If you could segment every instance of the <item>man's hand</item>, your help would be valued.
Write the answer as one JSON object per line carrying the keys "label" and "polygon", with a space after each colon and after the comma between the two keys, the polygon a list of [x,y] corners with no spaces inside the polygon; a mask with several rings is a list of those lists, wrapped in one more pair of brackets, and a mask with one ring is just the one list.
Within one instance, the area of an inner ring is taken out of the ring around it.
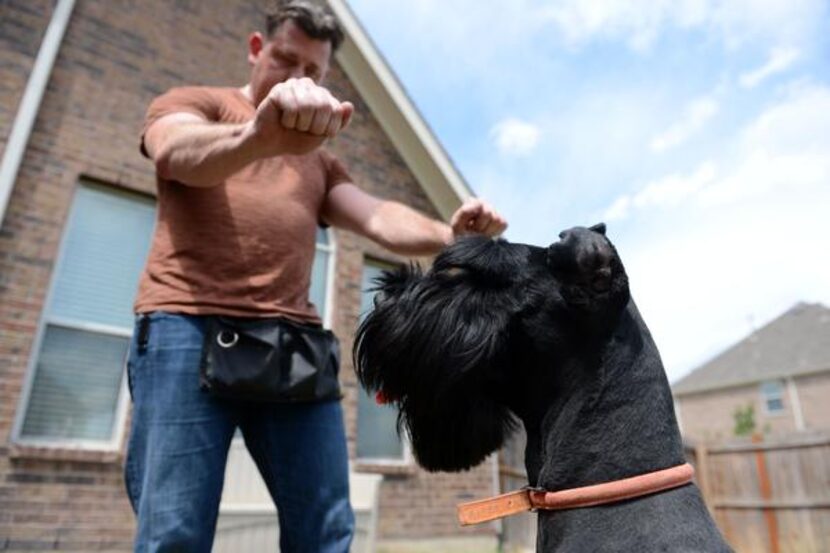
{"label": "man's hand", "polygon": [[508,226],[505,219],[486,203],[478,199],[474,198],[468,200],[453,214],[450,224],[455,238],[465,235],[474,234],[481,234],[492,237],[502,234]]}
{"label": "man's hand", "polygon": [[260,104],[251,125],[252,136],[266,154],[274,155],[287,153],[298,155],[308,153],[319,147],[327,139],[335,136],[348,125],[355,107],[349,102],[340,102],[326,89],[315,84],[313,80],[306,78],[290,79],[274,86],[266,97]]}

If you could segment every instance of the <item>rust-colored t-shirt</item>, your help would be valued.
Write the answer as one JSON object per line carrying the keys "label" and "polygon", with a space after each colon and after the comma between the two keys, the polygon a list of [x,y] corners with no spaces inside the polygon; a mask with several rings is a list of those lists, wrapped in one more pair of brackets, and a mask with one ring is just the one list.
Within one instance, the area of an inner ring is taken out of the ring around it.
{"label": "rust-colored t-shirt", "polygon": [[[308,299],[317,228],[324,199],[333,186],[351,180],[340,162],[329,153],[319,150],[303,156],[279,156],[254,162],[215,187],[199,188],[158,178],[158,217],[149,257],[140,282],[135,307],[136,312],[145,313],[159,310],[187,314],[214,314],[248,317],[282,316],[305,322],[320,322],[319,314]],[[237,88],[184,87],[173,89],[151,102],[144,129],[164,115],[179,112],[195,113],[212,122],[241,123],[251,119],[256,111],[253,105]]]}

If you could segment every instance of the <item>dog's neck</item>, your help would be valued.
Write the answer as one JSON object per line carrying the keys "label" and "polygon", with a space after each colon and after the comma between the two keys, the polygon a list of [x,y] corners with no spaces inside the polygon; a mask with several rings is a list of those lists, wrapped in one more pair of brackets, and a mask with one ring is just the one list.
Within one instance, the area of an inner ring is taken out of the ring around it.
{"label": "dog's neck", "polygon": [[525,399],[514,408],[524,423],[527,433],[526,463],[530,484],[551,490],[564,489],[619,479],[684,463],[682,443],[675,417],[670,389],[654,343],[634,304],[630,302],[610,339],[600,348],[587,348],[573,356],[568,366],[559,368],[555,374],[545,374],[545,367],[539,367],[527,389],[520,391]]}

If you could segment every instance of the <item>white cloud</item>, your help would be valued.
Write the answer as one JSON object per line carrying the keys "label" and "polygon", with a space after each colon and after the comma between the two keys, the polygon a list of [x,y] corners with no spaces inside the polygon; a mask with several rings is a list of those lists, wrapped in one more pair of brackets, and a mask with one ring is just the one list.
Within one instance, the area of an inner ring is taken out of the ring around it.
{"label": "white cloud", "polygon": [[700,165],[694,173],[688,175],[678,174],[672,174],[649,183],[635,195],[624,195],[615,200],[610,207],[606,209],[602,216],[603,220],[610,222],[622,220],[631,216],[634,210],[647,210],[655,208],[664,208],[675,207],[692,197],[708,186],[713,184],[717,172],[715,164],[710,160]]}
{"label": "white cloud", "polygon": [[745,88],[754,88],[768,78],[776,74],[786,71],[799,58],[799,53],[797,49],[788,47],[782,47],[773,49],[767,62],[762,66],[752,71],[742,74],[739,79],[741,86]]}
{"label": "white cloud", "polygon": [[502,154],[523,157],[531,154],[537,148],[541,134],[539,127],[531,123],[511,117],[503,120],[495,125],[490,132],[491,137]]}
{"label": "white cloud", "polygon": [[[536,64],[539,53],[533,48],[534,40],[541,31],[550,39],[550,25],[541,15],[542,3],[537,0],[511,0],[510,4],[501,7],[483,6],[479,0],[420,0],[391,3],[387,0],[351,0],[350,4],[363,19],[375,21],[372,30],[374,39],[391,45],[396,55],[396,71],[402,74],[415,69],[424,81],[429,82],[432,91],[445,88],[449,90],[459,86],[472,87],[487,84],[489,90],[499,90],[492,82],[496,75],[506,83],[512,77],[527,77],[526,64]],[[395,16],[405,21],[405,25],[396,27],[385,23],[392,17],[390,10],[396,12]],[[433,60],[425,65],[424,60],[431,56],[440,56],[440,60]],[[521,52],[523,63],[516,64],[516,52]],[[436,72],[418,70],[425,67],[441,68]],[[483,89],[474,93],[479,96],[487,90]]]}
{"label": "white cloud", "polygon": [[653,139],[650,145],[652,151],[659,153],[680,145],[701,129],[709,119],[716,115],[719,109],[719,103],[712,97],[704,97],[691,102],[686,108],[681,120]]}
{"label": "white cloud", "polygon": [[[830,239],[824,226],[830,209],[830,87],[800,84],[791,88],[738,133],[719,159],[703,163],[689,175],[672,175],[650,182],[638,192],[617,198],[604,214],[630,223],[616,226],[633,234],[617,243],[631,277],[634,294],[662,352],[669,375],[673,380],[745,336],[750,331],[749,318],[766,322],[799,301],[820,301],[830,305],[830,255]],[[615,225],[608,230],[613,239]]]}
{"label": "white cloud", "polygon": [[719,175],[714,161],[704,161],[692,174],[671,174],[647,183],[636,193],[619,197],[603,212],[608,221],[622,220],[632,216],[635,210],[669,209],[683,204],[710,207],[714,205],[733,205],[749,198],[763,195],[781,187],[810,186],[830,188],[830,88],[805,85],[798,85],[791,89],[783,100],[770,107],[739,133],[733,148],[735,157],[725,162],[730,168]]}
{"label": "white cloud", "polygon": [[820,156],[830,152],[830,87],[803,82],[795,82],[785,89],[783,100],[768,107],[758,118],[742,132],[741,143],[743,150],[774,153],[800,154],[811,153]]}
{"label": "white cloud", "polygon": [[611,0],[586,2],[579,0],[562,0],[555,3],[546,10],[546,17],[558,26],[568,42],[575,46],[595,38],[606,39],[624,39],[632,49],[639,50],[647,50],[662,32],[663,28],[676,17],[678,21],[688,25],[701,23],[705,17],[704,1],[682,0],[675,2],[668,0],[656,0],[649,2],[641,2],[637,0]]}
{"label": "white cloud", "polygon": [[[761,201],[742,209],[714,210],[648,228],[649,238],[635,244],[617,243],[632,284],[632,292],[661,352],[669,377],[673,381],[747,335],[751,330],[749,319],[763,323],[800,301],[830,303],[830,262],[816,250],[827,251],[830,245],[823,237],[823,211],[820,205],[811,205],[805,195],[780,190]],[[825,192],[823,201],[830,199]]]}
{"label": "white cloud", "polygon": [[810,41],[826,32],[824,18],[827,13],[827,4],[825,0],[707,0],[711,8],[709,18],[711,25],[719,29],[728,46],[735,46],[750,40],[766,42],[773,44],[799,45]]}
{"label": "white cloud", "polygon": [[633,50],[648,51],[661,36],[674,29],[688,30],[699,29],[717,34],[729,45],[739,44],[749,39],[766,39],[778,44],[801,40],[820,30],[818,15],[823,14],[826,8],[822,0],[651,0],[647,2],[636,0],[558,0],[544,10],[545,17],[556,25],[567,41],[575,47],[593,40],[624,40]]}

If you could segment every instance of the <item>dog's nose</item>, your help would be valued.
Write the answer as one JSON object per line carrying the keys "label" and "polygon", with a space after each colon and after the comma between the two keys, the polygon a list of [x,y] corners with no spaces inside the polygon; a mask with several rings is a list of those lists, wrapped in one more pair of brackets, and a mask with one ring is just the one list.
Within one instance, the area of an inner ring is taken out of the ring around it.
{"label": "dog's nose", "polygon": [[612,249],[599,229],[577,227],[562,231],[559,235],[560,241],[551,245],[548,250],[548,264],[556,270],[582,275],[588,278],[596,290],[603,291],[609,287],[611,278],[611,262],[614,254]]}
{"label": "dog's nose", "polygon": [[584,271],[597,271],[609,267],[612,253],[609,247],[604,243],[596,239],[587,239],[581,244],[577,251],[577,262]]}

